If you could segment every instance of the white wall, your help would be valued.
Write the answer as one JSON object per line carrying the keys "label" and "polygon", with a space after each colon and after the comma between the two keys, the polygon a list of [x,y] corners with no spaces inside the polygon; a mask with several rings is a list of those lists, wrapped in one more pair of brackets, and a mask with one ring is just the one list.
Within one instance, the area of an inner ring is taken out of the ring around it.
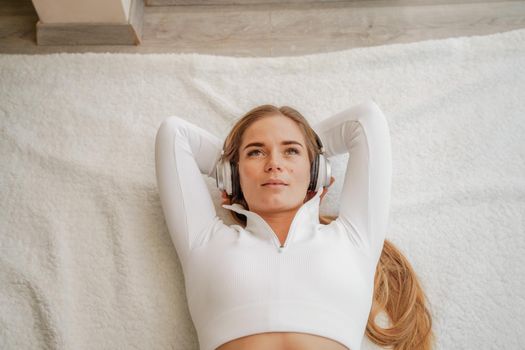
{"label": "white wall", "polygon": [[40,21],[43,23],[120,23],[128,23],[131,0],[32,0]]}

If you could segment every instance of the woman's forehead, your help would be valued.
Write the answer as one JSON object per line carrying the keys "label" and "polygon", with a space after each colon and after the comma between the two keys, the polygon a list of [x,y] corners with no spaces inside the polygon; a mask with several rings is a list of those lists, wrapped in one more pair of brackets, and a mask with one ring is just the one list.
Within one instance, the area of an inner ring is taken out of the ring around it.
{"label": "woman's forehead", "polygon": [[304,137],[299,126],[290,118],[278,115],[267,116],[260,119],[251,124],[245,131],[242,138],[244,143],[256,141],[257,142],[263,142],[273,140],[281,141],[284,140],[294,140],[298,141],[302,144],[304,144]]}

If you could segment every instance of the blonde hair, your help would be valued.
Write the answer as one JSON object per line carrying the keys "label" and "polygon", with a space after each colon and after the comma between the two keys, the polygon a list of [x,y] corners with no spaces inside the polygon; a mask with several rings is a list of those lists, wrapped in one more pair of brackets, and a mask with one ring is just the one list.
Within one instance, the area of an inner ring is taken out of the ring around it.
{"label": "blonde hair", "polygon": [[[392,346],[392,350],[402,350],[415,349],[430,350],[434,346],[435,336],[432,330],[432,319],[430,311],[426,306],[426,297],[416,274],[409,262],[394,244],[385,239],[383,249],[375,271],[374,292],[373,301],[366,328],[365,335],[374,343],[381,346]],[[239,160],[239,151],[244,133],[249,126],[256,121],[266,116],[273,115],[280,115],[291,119],[296,122],[305,138],[311,167],[314,157],[318,152],[315,133],[305,118],[294,108],[287,106],[277,107],[269,104],[265,104],[253,108],[238,120],[224,140],[222,160],[237,164]],[[393,327],[383,328],[376,324],[375,319],[380,311],[385,311]],[[248,205],[241,192],[233,196],[229,196],[230,204],[238,203],[248,210]],[[245,227],[246,223],[246,216],[232,211],[228,211],[235,221]],[[320,222],[325,225],[338,218],[337,216],[319,215]],[[238,178],[236,178],[237,188],[241,189]]]}

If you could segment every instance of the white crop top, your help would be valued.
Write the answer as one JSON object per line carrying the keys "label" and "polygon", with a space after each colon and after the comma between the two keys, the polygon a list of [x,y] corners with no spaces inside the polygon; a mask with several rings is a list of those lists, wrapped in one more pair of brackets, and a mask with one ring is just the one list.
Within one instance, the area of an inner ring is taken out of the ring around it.
{"label": "white crop top", "polygon": [[167,117],[161,124],[156,135],[155,148],[157,182],[165,220],[183,270],[188,306],[198,337],[200,350],[213,350],[225,343],[240,337],[267,332],[303,332],[325,337],[337,341],[352,350],[360,350],[372,302],[375,270],[382,250],[388,224],[391,186],[391,149],[389,129],[386,118],[376,103],[370,100],[342,111],[311,126],[321,138],[327,158],[348,152],[349,156],[340,199],[338,219],[325,226],[319,220],[320,190],[298,210],[289,230],[284,247],[280,247],[279,239],[262,217],[235,204],[221,206],[247,216],[247,226],[227,225],[218,217],[212,199],[202,175],[215,176],[215,166],[220,156],[223,142],[209,132],[177,116]]}

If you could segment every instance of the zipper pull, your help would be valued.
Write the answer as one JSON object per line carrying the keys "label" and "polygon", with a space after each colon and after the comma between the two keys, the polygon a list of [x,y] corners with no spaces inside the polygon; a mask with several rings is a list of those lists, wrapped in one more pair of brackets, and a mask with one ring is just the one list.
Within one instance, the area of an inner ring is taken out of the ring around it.
{"label": "zipper pull", "polygon": [[283,246],[282,244],[279,248],[279,253],[280,253],[284,252],[285,248],[284,244]]}

